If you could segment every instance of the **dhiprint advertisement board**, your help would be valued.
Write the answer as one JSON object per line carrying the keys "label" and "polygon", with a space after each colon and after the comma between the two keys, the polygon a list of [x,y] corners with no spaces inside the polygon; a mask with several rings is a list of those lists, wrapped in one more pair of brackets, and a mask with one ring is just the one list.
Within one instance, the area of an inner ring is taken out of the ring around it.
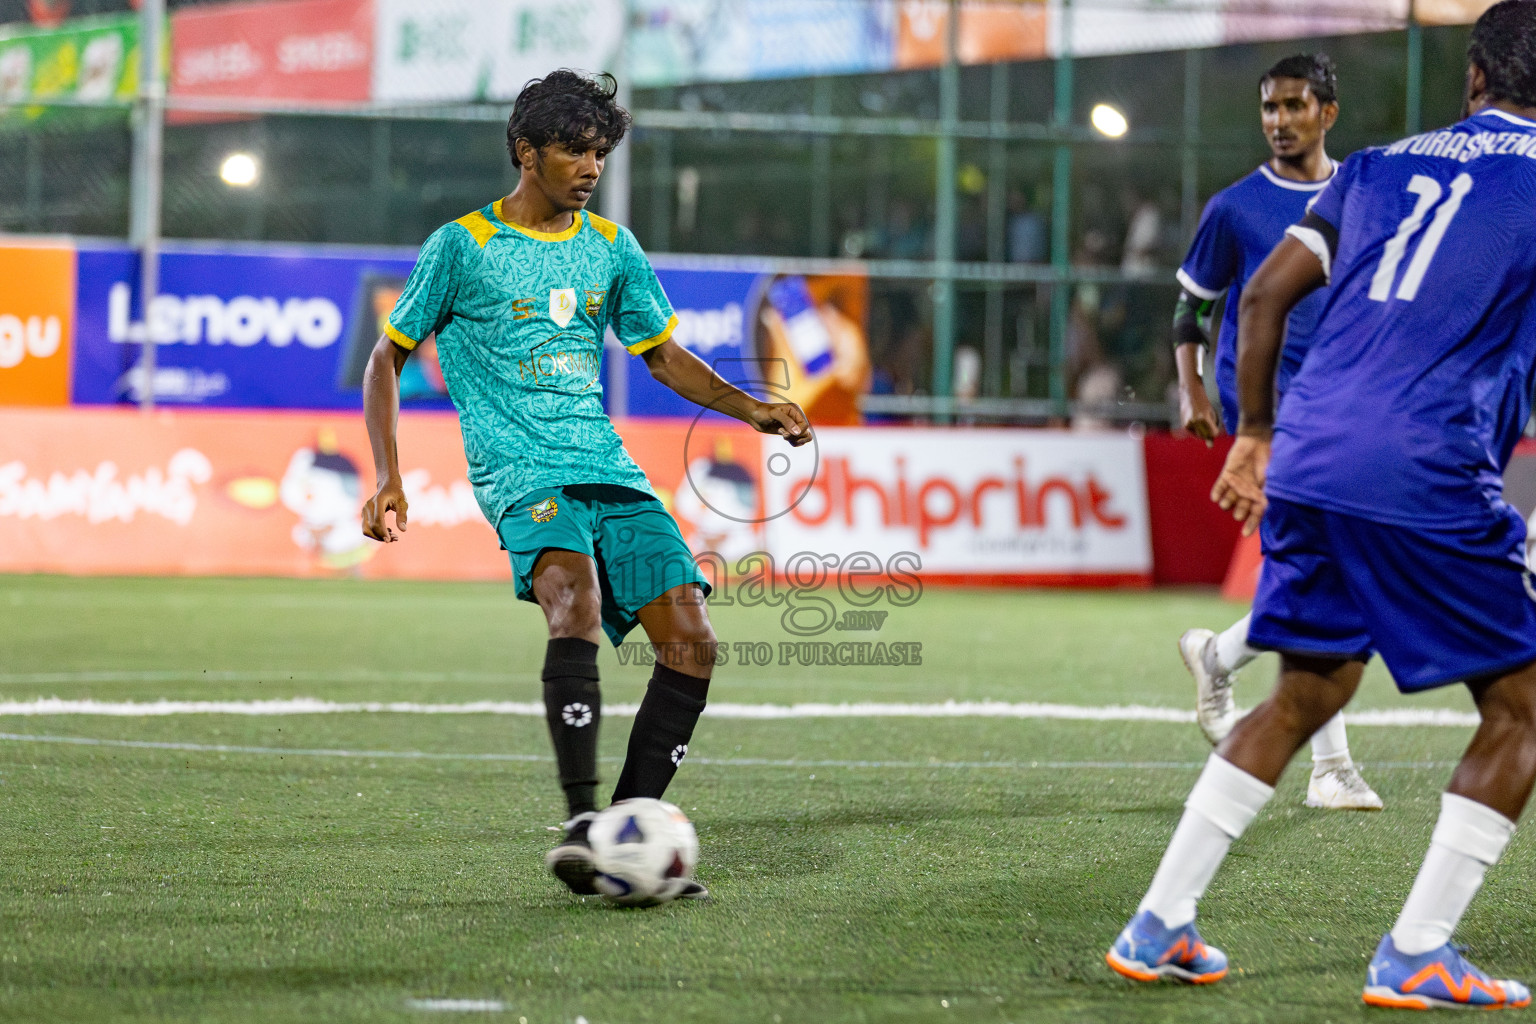
{"label": "dhiprint advertisement board", "polygon": [[871,554],[882,566],[906,552],[918,558],[924,578],[955,581],[1099,585],[1149,585],[1152,571],[1144,459],[1140,439],[1125,435],[1016,430],[926,430],[883,428],[818,430],[816,446],[789,452],[765,444],[762,472],[768,548],[778,555],[803,551]]}

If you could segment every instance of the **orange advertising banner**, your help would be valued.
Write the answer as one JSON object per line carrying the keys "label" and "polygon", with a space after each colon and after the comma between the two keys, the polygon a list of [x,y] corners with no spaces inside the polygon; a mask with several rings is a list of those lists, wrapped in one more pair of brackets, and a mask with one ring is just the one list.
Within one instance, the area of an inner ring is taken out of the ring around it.
{"label": "orange advertising banner", "polygon": [[[361,536],[358,509],[374,484],[370,447],[360,415],[278,412],[166,411],[147,416],[131,410],[11,410],[0,412],[0,571],[84,574],[214,574],[482,580],[510,580],[509,564],[470,490],[456,416],[442,413],[401,414],[401,460],[410,506],[409,528],[401,542],[382,546]],[[733,424],[691,426],[687,421],[620,423],[625,442],[668,505],[681,507],[680,524],[696,550],[718,549],[736,521],[711,512],[741,501],[739,520],[754,518],[759,444],[757,434]]]}
{"label": "orange advertising banner", "polygon": [[76,257],[73,245],[52,243],[0,245],[0,405],[57,406],[69,404],[74,327],[76,271]]}
{"label": "orange advertising banner", "polygon": [[[959,59],[964,65],[1041,58],[1047,54],[1048,5],[1030,0],[962,0],[957,45]],[[936,67],[944,62],[949,20],[949,4],[930,0],[904,0],[898,6],[898,23],[895,47],[895,63],[898,68]]]}

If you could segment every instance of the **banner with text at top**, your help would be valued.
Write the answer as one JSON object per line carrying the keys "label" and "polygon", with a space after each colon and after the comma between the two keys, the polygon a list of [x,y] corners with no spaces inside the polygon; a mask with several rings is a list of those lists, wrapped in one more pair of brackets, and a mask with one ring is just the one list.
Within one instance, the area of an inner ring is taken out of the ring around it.
{"label": "banner with text at top", "polygon": [[514,99],[527,81],[564,66],[593,73],[615,68],[623,34],[624,0],[509,0],[493,3],[482,0],[374,0],[376,11],[372,96],[377,103],[459,102]]}
{"label": "banner with text at top", "polygon": [[[372,0],[286,0],[282,3],[241,3],[200,5],[180,8],[171,17],[172,57],[170,91],[172,98],[269,100],[298,105],[362,104],[370,100],[373,57],[374,10]],[[188,114],[172,114],[185,121]]]}

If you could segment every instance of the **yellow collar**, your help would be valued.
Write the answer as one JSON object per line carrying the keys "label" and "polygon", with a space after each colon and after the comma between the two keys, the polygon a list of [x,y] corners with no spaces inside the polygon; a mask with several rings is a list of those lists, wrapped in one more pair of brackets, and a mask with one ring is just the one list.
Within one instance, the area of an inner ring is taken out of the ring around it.
{"label": "yellow collar", "polygon": [[511,229],[533,239],[548,242],[560,242],[574,237],[581,229],[583,220],[581,211],[574,211],[572,225],[563,231],[551,233],[537,231],[512,222],[503,213],[503,197],[493,204],[494,213],[499,221]]}

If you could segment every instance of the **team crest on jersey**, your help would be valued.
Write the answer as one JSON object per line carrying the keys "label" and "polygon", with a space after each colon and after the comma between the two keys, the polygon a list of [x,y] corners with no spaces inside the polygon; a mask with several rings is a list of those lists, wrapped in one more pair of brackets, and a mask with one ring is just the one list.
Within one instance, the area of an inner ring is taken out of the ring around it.
{"label": "team crest on jersey", "polygon": [[559,327],[564,328],[568,325],[575,315],[577,302],[575,289],[570,287],[565,289],[552,289],[550,293],[550,317]]}
{"label": "team crest on jersey", "polygon": [[606,294],[606,290],[586,290],[585,293],[586,298],[585,309],[586,314],[590,317],[596,317],[600,310]]}
{"label": "team crest on jersey", "polygon": [[530,516],[535,523],[545,523],[555,518],[559,510],[559,506],[554,498],[548,498],[543,501],[529,508]]}

